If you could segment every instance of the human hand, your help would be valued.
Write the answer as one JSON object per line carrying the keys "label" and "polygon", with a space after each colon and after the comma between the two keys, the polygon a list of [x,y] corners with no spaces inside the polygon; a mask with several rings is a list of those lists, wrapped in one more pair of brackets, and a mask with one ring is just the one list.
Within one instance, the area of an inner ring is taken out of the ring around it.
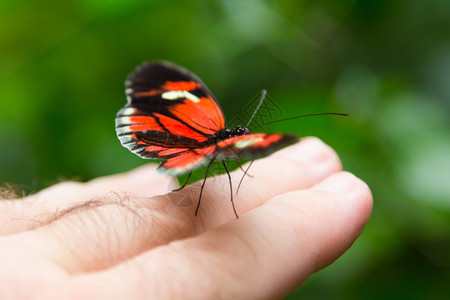
{"label": "human hand", "polygon": [[[198,217],[194,217],[195,205],[184,207],[175,206],[166,193],[170,178],[156,174],[154,166],[144,166],[128,173],[99,178],[86,183],[64,182],[22,199],[0,201],[0,298],[78,298],[82,299],[183,298],[209,299],[214,298],[280,298],[291,292],[315,272],[330,264],[349,248],[361,232],[371,213],[372,197],[369,188],[352,174],[341,171],[341,164],[335,152],[316,138],[305,138],[299,143],[284,149],[268,157],[254,162],[250,171],[253,176],[245,178],[235,202],[240,218],[235,218],[230,201],[228,178],[223,175],[207,181]],[[242,170],[231,173],[235,188],[242,175]]]}

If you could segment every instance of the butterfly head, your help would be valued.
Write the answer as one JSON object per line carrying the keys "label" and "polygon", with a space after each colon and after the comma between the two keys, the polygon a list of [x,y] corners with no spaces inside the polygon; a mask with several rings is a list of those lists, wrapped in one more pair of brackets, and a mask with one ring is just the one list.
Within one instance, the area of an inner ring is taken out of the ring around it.
{"label": "butterfly head", "polygon": [[232,129],[230,129],[226,128],[219,131],[215,134],[210,136],[208,140],[209,145],[210,144],[214,144],[226,139],[238,136],[247,135],[245,134],[250,134],[250,130],[242,125],[239,125]]}
{"label": "butterfly head", "polygon": [[231,130],[230,131],[230,137],[235,136],[239,136],[243,135],[250,134],[250,130],[247,128],[241,125],[239,125],[237,126]]}

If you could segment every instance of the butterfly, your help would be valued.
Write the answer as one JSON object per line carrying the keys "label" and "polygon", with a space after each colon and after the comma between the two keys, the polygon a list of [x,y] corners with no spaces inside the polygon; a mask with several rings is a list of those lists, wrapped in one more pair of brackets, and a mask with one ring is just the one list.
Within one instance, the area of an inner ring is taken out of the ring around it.
{"label": "butterfly", "polygon": [[203,189],[210,167],[214,161],[221,161],[228,175],[230,186],[232,207],[237,218],[238,215],[234,206],[230,174],[225,161],[241,158],[255,159],[260,158],[299,140],[298,135],[253,133],[247,127],[240,125],[230,129],[226,125],[226,121],[222,110],[217,100],[202,81],[194,74],[183,68],[167,61],[145,63],[135,69],[127,78],[125,82],[125,92],[127,99],[127,104],[118,111],[115,121],[116,132],[121,144],[132,152],[145,159],[163,159],[157,169],[161,173],[176,176],[189,172],[189,176],[185,183],[180,189],[184,187],[192,174],[192,170],[203,166],[207,167],[195,214],[196,216],[199,208]]}

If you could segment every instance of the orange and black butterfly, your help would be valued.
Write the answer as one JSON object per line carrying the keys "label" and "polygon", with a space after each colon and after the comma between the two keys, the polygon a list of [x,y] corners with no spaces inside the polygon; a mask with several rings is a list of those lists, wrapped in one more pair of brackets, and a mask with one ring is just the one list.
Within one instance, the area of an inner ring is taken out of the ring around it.
{"label": "orange and black butterfly", "polygon": [[229,176],[226,160],[242,158],[256,159],[267,155],[276,150],[296,142],[299,138],[295,135],[255,133],[251,133],[247,127],[239,126],[231,129],[227,128],[222,109],[215,98],[203,82],[194,74],[183,68],[168,62],[149,62],[137,67],[128,77],[125,83],[126,89],[127,103],[118,113],[116,119],[116,131],[121,144],[132,152],[143,158],[165,160],[159,165],[158,170],[168,175],[177,176],[202,166],[207,166],[206,174],[203,183],[196,212],[197,215],[203,188],[209,169],[213,162],[217,160],[222,162]]}

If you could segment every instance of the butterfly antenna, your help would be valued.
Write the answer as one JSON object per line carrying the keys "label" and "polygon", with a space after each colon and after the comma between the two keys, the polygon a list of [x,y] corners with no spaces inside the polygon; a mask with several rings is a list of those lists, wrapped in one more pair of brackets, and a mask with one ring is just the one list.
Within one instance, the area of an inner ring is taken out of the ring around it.
{"label": "butterfly antenna", "polygon": [[214,159],[212,159],[208,165],[207,168],[205,175],[200,191],[200,193],[198,202],[197,207],[195,211],[195,216],[197,216],[200,205],[201,200],[203,191],[205,185],[209,170],[214,161]]}
{"label": "butterfly antenna", "polygon": [[248,175],[248,170],[249,170],[254,161],[255,160],[251,160],[250,164],[249,165],[245,171],[244,169],[244,174],[241,178],[240,182],[239,182],[236,194],[237,195],[239,191],[241,185],[245,176],[247,175],[252,177],[249,173]]}
{"label": "butterfly antenna", "polygon": [[225,160],[222,160],[222,162],[228,176],[230,188],[231,201],[233,210],[236,217],[236,218],[240,218],[239,217],[236,211],[233,199],[232,185],[231,178],[228,168],[226,164]]}
{"label": "butterfly antenna", "polygon": [[261,96],[258,104],[252,115],[249,120],[246,126],[248,128],[249,125],[255,116],[262,104],[267,94],[267,92],[264,88],[261,92]]}
{"label": "butterfly antenna", "polygon": [[265,126],[266,125],[279,122],[284,121],[295,119],[312,116],[332,115],[343,116],[349,116],[349,114],[343,113],[328,112],[326,113],[316,113],[303,115],[286,118],[278,120],[276,120],[257,125],[252,127],[247,127],[250,129],[261,127]]}

